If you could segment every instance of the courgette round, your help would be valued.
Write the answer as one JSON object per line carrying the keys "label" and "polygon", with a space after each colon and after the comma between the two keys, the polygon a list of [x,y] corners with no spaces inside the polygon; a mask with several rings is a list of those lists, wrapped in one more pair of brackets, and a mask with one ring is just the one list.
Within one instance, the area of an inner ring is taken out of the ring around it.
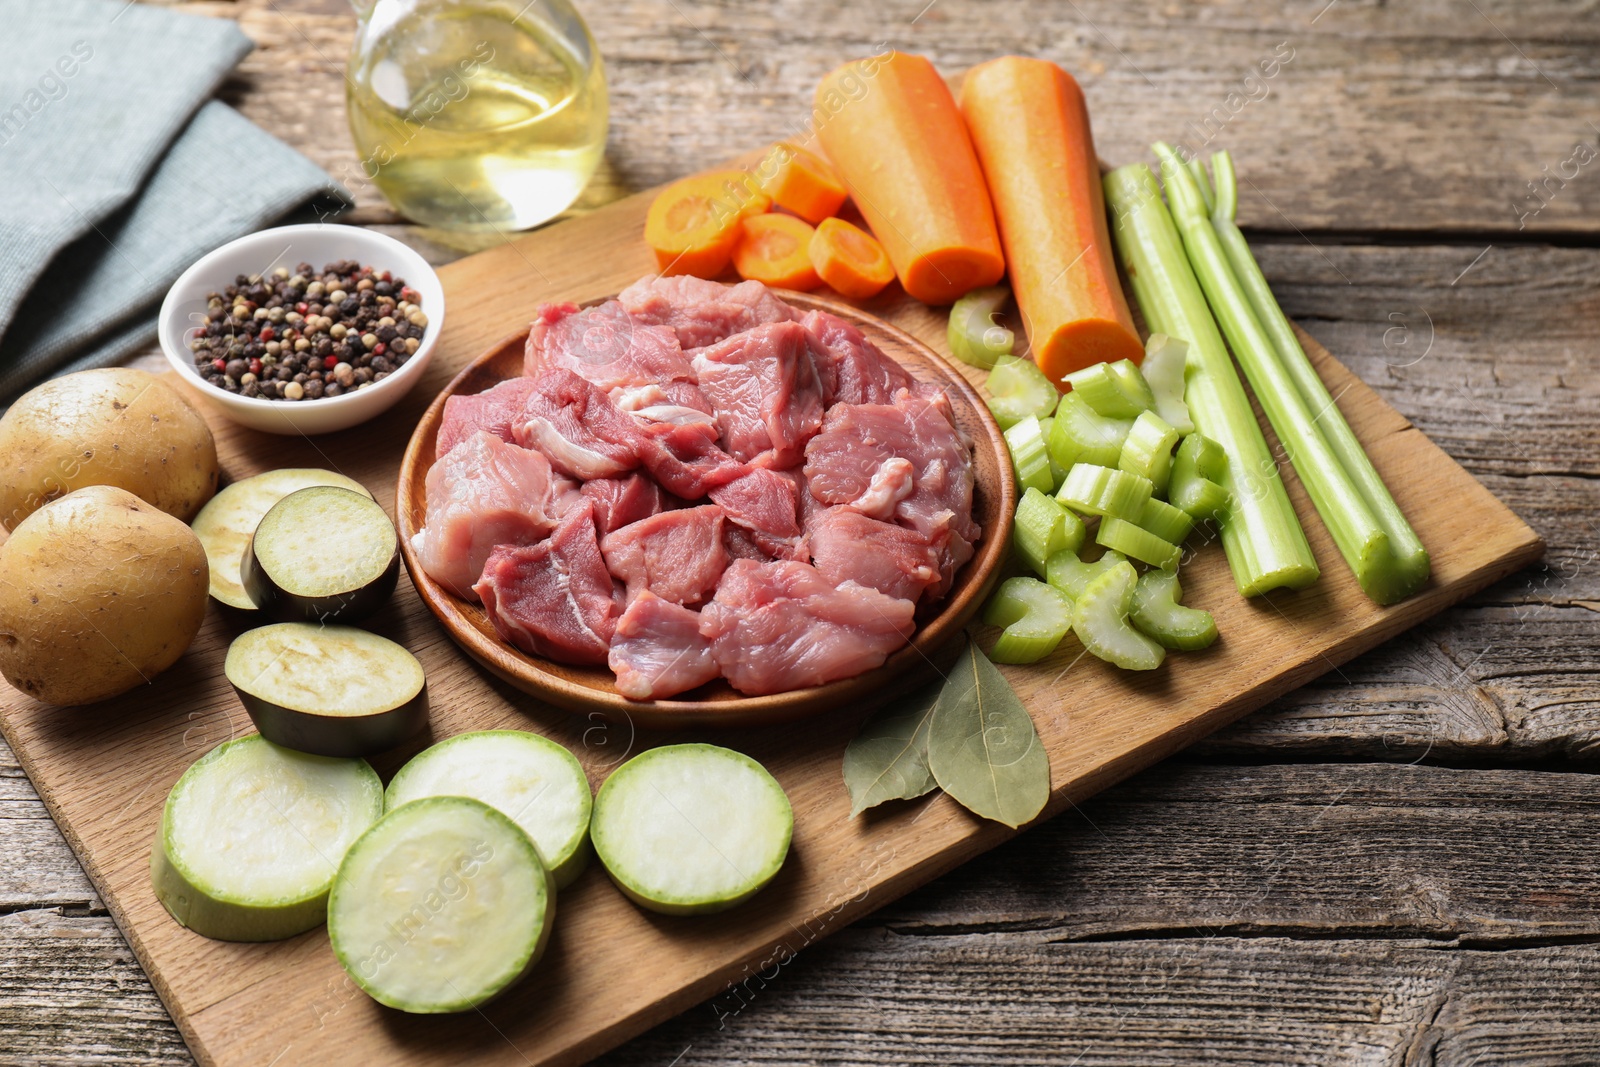
{"label": "courgette round", "polygon": [[481,800],[511,818],[531,838],[560,889],[570,884],[581,872],[589,856],[588,832],[592,809],[592,792],[580,762],[565,747],[540,735],[526,731],[494,730],[458,734],[417,754],[396,773],[386,790],[386,810],[393,810],[406,803],[428,796],[455,795]]}
{"label": "courgette round", "polygon": [[325,919],[329,890],[346,849],[383,814],[383,788],[376,772],[365,761],[321,757],[283,749],[256,734],[224,743],[196,761],[180,778],[169,794],[151,856],[152,881],[157,897],[179,923],[205,936],[228,941],[267,941],[290,937],[320,925]]}
{"label": "courgette round", "polygon": [[427,722],[428,702],[424,673],[419,661],[400,645],[364,630],[341,626],[318,626],[307,623],[277,623],[244,632],[231,643],[224,663],[225,674],[262,735],[278,744],[305,752],[341,757],[362,756],[392,748],[419,732]]}
{"label": "courgette round", "polygon": [[343,487],[318,485],[298,490],[282,498],[265,513],[245,548],[241,569],[242,586],[255,607],[280,620],[328,623],[355,621],[372,614],[392,597],[399,577],[399,538],[393,524],[375,500]]}
{"label": "courgette round", "polygon": [[381,1004],[411,1013],[446,1013],[473,1009],[508,989],[535,964],[543,952],[553,923],[556,891],[553,880],[529,837],[504,814],[475,799],[446,796],[414,800],[385,815],[350,847],[334,881],[328,905],[329,934],[335,956],[356,984]]}

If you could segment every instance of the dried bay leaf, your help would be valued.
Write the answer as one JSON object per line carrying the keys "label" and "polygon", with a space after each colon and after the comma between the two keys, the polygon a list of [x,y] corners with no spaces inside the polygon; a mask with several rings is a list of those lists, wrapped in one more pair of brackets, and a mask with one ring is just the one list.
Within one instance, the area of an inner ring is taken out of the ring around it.
{"label": "dried bay leaf", "polygon": [[928,767],[939,786],[971,812],[1015,828],[1035,818],[1048,800],[1050,785],[1049,760],[1025,707],[997,668],[970,642],[954,665],[935,702],[928,731]]}
{"label": "dried bay leaf", "polygon": [[928,765],[928,736],[931,717],[944,683],[938,681],[887,705],[868,720],[846,748],[843,760],[843,775],[852,800],[852,816],[891,799],[912,799],[930,792],[936,784]]}

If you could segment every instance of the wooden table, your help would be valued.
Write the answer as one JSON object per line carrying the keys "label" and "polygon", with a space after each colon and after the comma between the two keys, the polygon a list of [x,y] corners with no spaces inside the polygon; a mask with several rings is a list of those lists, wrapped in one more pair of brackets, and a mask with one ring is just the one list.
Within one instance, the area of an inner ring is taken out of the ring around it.
{"label": "wooden table", "polygon": [[[1012,50],[1059,60],[1085,84],[1103,158],[1127,162],[1158,137],[1233,150],[1245,180],[1241,216],[1276,291],[1293,316],[1544,535],[1548,560],[1135,779],[687,1013],[607,1057],[619,1065],[742,1062],[1477,1064],[1600,1063],[1600,798],[1593,785],[1600,740],[1600,235],[1600,31],[1591,15],[1551,0],[1223,1],[1147,7],[1118,2],[616,0],[584,5],[611,75],[613,122],[606,167],[578,209],[678,175],[795,129],[822,72],[885,41],[954,69]],[[188,1064],[192,1061],[147,981],[10,753],[0,744],[0,1063]],[[406,226],[359,182],[343,121],[341,71],[353,22],[342,0],[244,0],[181,6],[237,19],[260,46],[225,88],[225,98],[357,189],[353,221],[401,234],[441,263],[482,245]]]}

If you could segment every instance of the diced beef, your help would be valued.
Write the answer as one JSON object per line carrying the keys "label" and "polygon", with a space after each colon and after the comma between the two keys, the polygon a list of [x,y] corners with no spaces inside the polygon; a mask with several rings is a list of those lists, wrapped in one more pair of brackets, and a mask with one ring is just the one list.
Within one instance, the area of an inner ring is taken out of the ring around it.
{"label": "diced beef", "polygon": [[474,589],[482,599],[486,613],[500,636],[521,650],[561,662],[576,664],[606,664],[618,614],[612,580],[600,552],[590,505],[585,504],[570,511],[547,539],[532,546],[500,546],[491,554]]}
{"label": "diced beef", "polygon": [[725,524],[724,529],[723,542],[730,559],[748,559],[760,562],[769,562],[775,558],[772,554],[764,550],[755,540],[752,534],[744,528],[730,522]]}
{"label": "diced beef", "polygon": [[665,327],[637,322],[616,300],[585,309],[572,304],[544,304],[531,328],[525,352],[525,373],[532,378],[551,368],[565,368],[605,390],[671,382],[694,383],[694,375],[673,331]]}
{"label": "diced beef", "polygon": [[710,642],[699,633],[700,618],[698,613],[642,590],[618,621],[609,654],[609,665],[616,675],[616,688],[625,696],[638,701],[671,697],[706,683],[717,677],[720,671],[711,653]]}
{"label": "diced beef", "polygon": [[713,504],[662,512],[607,534],[602,544],[603,556],[611,574],[625,583],[630,599],[646,588],[663,599],[686,605],[699,603],[712,595],[729,561],[723,542],[724,515],[721,508]]}
{"label": "diced beef", "polygon": [[518,444],[542,451],[557,469],[582,480],[620,475],[638,465],[641,433],[634,417],[618,410],[598,387],[568,370],[558,367],[541,371],[514,432]]}
{"label": "diced beef", "polygon": [[563,506],[563,480],[553,474],[549,461],[540,453],[509,444],[487,431],[478,431],[437,460],[428,473],[425,484],[426,522],[412,539],[423,570],[444,588],[466,599],[477,599],[472,589],[492,551],[497,545],[533,544],[554,528]]}
{"label": "diced beef", "polygon": [[760,282],[746,281],[730,286],[685,275],[667,277],[647,276],[622,291],[617,300],[640,323],[671,327],[685,352],[715,343],[735,334],[768,323],[791,321],[796,317],[794,310],[774,295]]}
{"label": "diced beef", "polygon": [[914,380],[904,368],[882,352],[852,324],[827,312],[814,310],[806,313],[800,321],[815,341],[812,351],[824,407],[830,407],[836,403],[859,404],[890,404],[899,390],[912,388]]}
{"label": "diced beef", "polygon": [[913,630],[913,604],[850,581],[837,586],[809,564],[792,561],[763,563],[737,559],[729,565],[714,599],[701,611],[701,633],[711,641],[712,654],[725,678],[742,693],[757,695],[813,686],[875,668],[906,642]]}
{"label": "diced beef", "polygon": [[808,525],[809,546],[814,566],[828,581],[840,584],[850,580],[902,600],[917,601],[927,589],[941,582],[940,551],[929,539],[914,529],[869,517],[842,505],[819,512]]}
{"label": "diced beef", "polygon": [[756,327],[700,351],[692,361],[703,393],[711,403],[720,425],[722,448],[738,460],[772,468],[786,468],[801,461],[806,443],[817,431],[822,423],[823,407],[810,354],[810,335],[797,323],[786,322]]}
{"label": "diced beef", "polygon": [[507,442],[514,442],[513,427],[534,387],[534,382],[526,377],[516,377],[501,382],[481,393],[452,395],[446,400],[436,441],[436,457],[441,457],[480,430],[488,432]]}
{"label": "diced beef", "polygon": [[714,424],[703,422],[651,422],[635,419],[635,426],[640,434],[637,447],[640,460],[663,487],[673,494],[686,500],[697,500],[706,496],[710,490],[740,476],[748,468],[722,450],[717,444],[718,430]]}
{"label": "diced beef", "polygon": [[797,478],[789,473],[752,467],[739,477],[722,486],[710,490],[710,499],[722,508],[727,518],[745,530],[750,540],[767,558],[808,559],[796,510]]}
{"label": "diced beef", "polygon": [[603,535],[666,510],[671,506],[670,497],[650,478],[637,471],[624,477],[595,479],[581,483],[581,495],[593,502],[595,519],[598,530]]}
{"label": "diced beef", "polygon": [[665,422],[716,422],[710,404],[695,384],[684,381],[670,381],[645,385],[614,388],[608,394],[618,408],[650,421]]}

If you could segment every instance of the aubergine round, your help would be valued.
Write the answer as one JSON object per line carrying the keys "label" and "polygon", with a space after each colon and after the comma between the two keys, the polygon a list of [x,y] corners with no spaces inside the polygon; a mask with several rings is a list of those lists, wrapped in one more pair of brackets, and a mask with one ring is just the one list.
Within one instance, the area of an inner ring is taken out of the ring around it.
{"label": "aubergine round", "polygon": [[346,758],[365,756],[394,748],[420,732],[429,720],[425,675],[419,662],[403,646],[358,628],[304,623],[278,623],[246,631],[231,643],[225,661],[225,673],[262,736],[280,746],[315,755]]}
{"label": "aubergine round", "polygon": [[241,566],[241,582],[252,603],[270,617],[287,622],[351,623],[370,615],[389,601],[397,586],[400,564],[398,533],[383,509],[369,497],[340,486],[317,485],[291,492],[272,506],[260,520],[245,550]]}

